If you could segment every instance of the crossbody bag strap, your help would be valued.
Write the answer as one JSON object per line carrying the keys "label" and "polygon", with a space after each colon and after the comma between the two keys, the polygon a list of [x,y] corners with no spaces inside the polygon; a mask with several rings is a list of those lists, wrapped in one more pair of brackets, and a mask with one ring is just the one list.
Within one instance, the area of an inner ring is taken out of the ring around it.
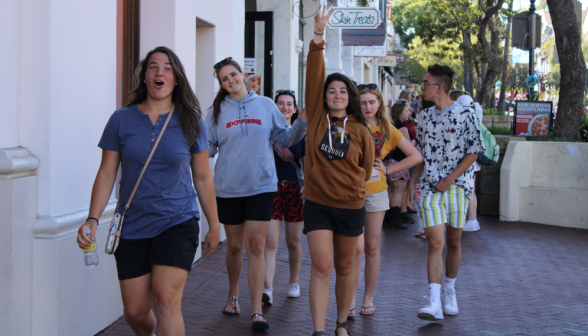
{"label": "crossbody bag strap", "polygon": [[173,113],[175,108],[175,104],[172,104],[172,107],[168,117],[154,145],[153,149],[152,149],[148,158],[139,176],[134,188],[126,205],[123,213],[123,217],[130,206],[131,202],[145,172],[159,143],[161,138],[164,133]]}

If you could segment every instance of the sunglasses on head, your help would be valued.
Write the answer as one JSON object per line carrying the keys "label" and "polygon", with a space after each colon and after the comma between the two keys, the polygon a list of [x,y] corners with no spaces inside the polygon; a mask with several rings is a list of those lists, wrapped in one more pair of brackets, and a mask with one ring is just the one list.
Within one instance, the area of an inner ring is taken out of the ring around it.
{"label": "sunglasses on head", "polygon": [[277,90],[276,93],[276,97],[283,94],[287,94],[290,95],[295,96],[295,91],[293,90]]}
{"label": "sunglasses on head", "polygon": [[216,71],[217,70],[223,66],[224,66],[230,63],[233,59],[232,57],[228,57],[216,63],[213,67]]}
{"label": "sunglasses on head", "polygon": [[366,88],[370,89],[368,90],[374,90],[378,88],[377,84],[373,83],[369,84],[363,84],[357,85],[358,92],[359,91],[361,91],[365,89]]}

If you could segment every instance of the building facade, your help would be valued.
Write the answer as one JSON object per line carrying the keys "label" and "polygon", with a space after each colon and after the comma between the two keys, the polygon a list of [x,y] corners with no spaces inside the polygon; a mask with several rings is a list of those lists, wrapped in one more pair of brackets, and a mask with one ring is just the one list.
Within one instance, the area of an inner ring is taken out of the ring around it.
{"label": "building facade", "polygon": [[[213,63],[230,56],[243,65],[249,64],[249,75],[260,77],[260,93],[272,97],[278,89],[294,89],[301,104],[308,42],[313,38],[313,17],[320,3],[314,0],[217,0],[213,3],[202,0],[58,0],[0,0],[0,117],[0,313],[0,335],[94,335],[123,314],[114,258],[104,254],[103,249],[107,228],[117,202],[115,189],[101,218],[97,236],[100,265],[91,271],[83,267],[83,255],[76,243],[77,230],[87,217],[92,187],[101,159],[101,151],[97,146],[105,125],[113,111],[123,106],[132,83],[132,74],[140,59],[157,46],[166,46],[174,50],[182,61],[189,81],[204,109],[211,106],[219,85],[213,74]],[[373,64],[373,58],[354,56],[352,48],[342,46],[340,29],[328,29],[326,36],[327,73],[342,72],[359,83],[378,83],[385,95],[393,93],[393,79],[389,74]],[[202,215],[201,240],[207,232],[206,219]],[[214,159],[209,163],[214,170]]]}

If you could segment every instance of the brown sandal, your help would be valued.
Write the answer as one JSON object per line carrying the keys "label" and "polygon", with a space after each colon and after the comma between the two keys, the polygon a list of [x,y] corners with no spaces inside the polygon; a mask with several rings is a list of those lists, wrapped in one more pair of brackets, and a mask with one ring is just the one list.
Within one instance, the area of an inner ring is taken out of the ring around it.
{"label": "brown sandal", "polygon": [[341,323],[337,321],[336,324],[337,328],[336,326],[335,334],[337,334],[337,330],[341,328],[345,329],[348,335],[350,336],[349,332],[347,331],[347,327],[348,321],[345,321]]}
{"label": "brown sandal", "polygon": [[312,335],[313,336],[324,336],[326,335],[324,330],[322,329],[316,329]]}

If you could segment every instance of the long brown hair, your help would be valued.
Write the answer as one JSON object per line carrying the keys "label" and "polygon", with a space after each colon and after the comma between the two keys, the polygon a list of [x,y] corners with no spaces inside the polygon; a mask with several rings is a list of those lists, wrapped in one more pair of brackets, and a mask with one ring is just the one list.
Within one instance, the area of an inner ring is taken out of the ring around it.
{"label": "long brown hair", "polygon": [[408,102],[404,100],[400,100],[393,104],[391,111],[391,116],[394,121],[403,122],[400,117],[402,114],[404,110],[408,106]]}
{"label": "long brown hair", "polygon": [[378,121],[379,121],[381,125],[380,129],[381,129],[383,134],[387,139],[391,139],[392,133],[391,124],[388,118],[388,113],[386,112],[386,108],[383,100],[381,92],[377,89],[371,90],[367,87],[358,93],[360,96],[364,94],[373,94],[377,99],[380,105],[376,113],[376,117]]}
{"label": "long brown hair", "polygon": [[169,59],[176,78],[176,85],[172,93],[172,100],[177,110],[182,128],[187,139],[191,146],[196,146],[200,132],[200,120],[202,113],[199,102],[190,85],[186,77],[184,67],[176,54],[170,48],[159,46],[147,53],[145,58],[138,65],[133,79],[134,89],[129,93],[128,98],[129,102],[127,106],[143,103],[147,98],[148,93],[145,81],[145,75],[149,61],[152,55],[159,52],[167,55]]}
{"label": "long brown hair", "polygon": [[[346,113],[355,117],[356,121],[367,127],[367,120],[363,113],[361,109],[361,105],[358,91],[356,85],[346,76],[342,74],[338,73],[332,73],[326,78],[323,90],[323,97],[326,98],[327,90],[330,84],[335,81],[339,81],[343,82],[346,86],[348,94],[348,104],[346,108]],[[325,110],[330,111],[325,98],[324,105]]]}
{"label": "long brown hair", "polygon": [[213,110],[213,125],[217,125],[218,121],[221,111],[220,107],[225,97],[229,95],[229,92],[225,90],[222,86],[221,79],[219,78],[219,74],[220,70],[226,66],[232,66],[236,68],[240,72],[242,72],[241,68],[238,62],[237,62],[232,59],[223,61],[223,66],[215,69],[214,76],[219,81],[220,88],[215,98],[211,107]]}

